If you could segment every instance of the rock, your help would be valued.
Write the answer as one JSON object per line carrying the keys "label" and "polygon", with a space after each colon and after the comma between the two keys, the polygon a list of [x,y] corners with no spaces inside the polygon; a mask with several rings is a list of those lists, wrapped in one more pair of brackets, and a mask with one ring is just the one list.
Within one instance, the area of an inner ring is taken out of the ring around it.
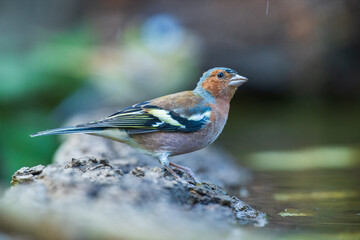
{"label": "rock", "polygon": [[28,167],[24,167],[17,171],[12,177],[12,179],[11,184],[14,185],[18,183],[28,182],[32,181],[37,178],[38,175],[44,170],[45,166],[41,165],[36,166],[31,168]]}
{"label": "rock", "polygon": [[[254,209],[237,198],[229,196],[222,188],[236,188],[250,178],[248,171],[238,168],[229,161],[229,156],[219,150],[208,149],[179,157],[176,161],[181,161],[181,164],[191,167],[203,183],[195,186],[177,181],[152,158],[141,154],[123,144],[96,137],[81,135],[75,135],[69,137],[58,150],[53,164],[47,166],[23,167],[15,173],[12,180],[12,187],[6,193],[0,204],[0,215],[32,216],[31,222],[36,230],[44,219],[55,234],[60,231],[62,238],[105,238],[164,239],[219,239],[239,231],[237,225],[248,224],[263,227],[266,223],[266,215]],[[41,238],[37,234],[43,230],[37,230],[30,234],[35,238]],[[30,224],[26,220],[23,224]]]}
{"label": "rock", "polygon": [[[99,137],[90,136],[82,134],[69,136],[65,142],[60,147],[54,157],[54,162],[59,163],[66,164],[70,162],[72,158],[81,158],[85,156],[90,158],[107,159],[115,166],[121,169],[125,172],[128,172],[136,166],[160,167],[158,160],[143,154],[132,148],[127,145],[117,142]],[[170,158],[170,160],[185,166],[189,166],[200,180],[208,181],[223,187],[235,187],[247,183],[250,179],[250,174],[248,170],[237,166],[231,156],[225,152],[218,149],[208,147],[199,151]]]}

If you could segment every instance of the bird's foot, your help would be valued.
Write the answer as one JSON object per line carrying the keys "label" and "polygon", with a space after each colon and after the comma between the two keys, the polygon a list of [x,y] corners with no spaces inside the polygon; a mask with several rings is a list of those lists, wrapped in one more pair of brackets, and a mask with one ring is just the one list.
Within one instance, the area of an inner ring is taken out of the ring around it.
{"label": "bird's foot", "polygon": [[170,162],[169,165],[179,170],[180,171],[185,173],[189,175],[192,181],[189,181],[189,183],[191,183],[195,185],[198,185],[202,183],[195,177],[195,175],[190,168],[183,166],[175,164]]}
{"label": "bird's foot", "polygon": [[188,181],[187,181],[182,178],[177,174],[175,173],[173,169],[172,169],[168,166],[163,166],[167,169],[165,170],[168,170],[177,181],[182,183],[185,184],[192,183]]}
{"label": "bird's foot", "polygon": [[[194,184],[192,185],[197,185],[200,183],[195,176],[196,175],[192,172],[190,168],[183,166],[179,165],[169,162],[168,158],[168,154],[161,154],[163,155],[159,155],[159,160],[162,165],[172,174],[174,178],[180,182]],[[173,169],[169,166],[171,166],[177,169],[182,172],[186,173],[190,176],[191,180],[192,181],[186,181],[175,173]]]}

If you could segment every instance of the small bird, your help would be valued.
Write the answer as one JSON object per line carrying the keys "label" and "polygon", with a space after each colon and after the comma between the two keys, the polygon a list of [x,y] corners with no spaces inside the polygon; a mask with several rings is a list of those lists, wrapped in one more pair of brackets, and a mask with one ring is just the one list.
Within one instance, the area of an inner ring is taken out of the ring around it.
{"label": "small bird", "polygon": [[219,67],[215,67],[205,72],[200,79],[196,87],[193,91],[185,91],[168,95],[144,102],[136,104],[124,109],[120,110],[109,116],[103,119],[82,124],[73,127],[69,127],[46,130],[30,136],[33,137],[47,135],[60,134],[83,133],[107,138],[127,144],[147,154],[159,159],[160,163],[164,167],[179,181],[185,181],[175,173],[171,167],[178,169],[179,171],[187,173],[194,182],[199,183],[190,168],[169,162],[169,157],[183,154],[195,151],[201,149],[215,141],[222,131],[227,121],[230,104],[230,102],[237,88],[249,79],[245,77],[241,76],[235,71],[229,68]]}

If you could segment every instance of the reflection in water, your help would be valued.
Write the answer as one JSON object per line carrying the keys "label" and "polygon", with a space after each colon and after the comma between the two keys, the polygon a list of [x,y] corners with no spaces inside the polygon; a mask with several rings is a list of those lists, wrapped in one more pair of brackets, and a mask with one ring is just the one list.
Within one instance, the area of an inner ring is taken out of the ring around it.
{"label": "reflection in water", "polygon": [[248,197],[243,198],[247,203],[268,214],[269,218],[269,224],[264,231],[270,230],[275,235],[281,232],[281,235],[296,236],[306,234],[315,234],[314,237],[328,235],[335,238],[340,237],[343,239],[353,239],[360,238],[360,178],[359,169],[351,169],[345,170],[317,170],[299,171],[255,172],[254,180],[249,187]]}

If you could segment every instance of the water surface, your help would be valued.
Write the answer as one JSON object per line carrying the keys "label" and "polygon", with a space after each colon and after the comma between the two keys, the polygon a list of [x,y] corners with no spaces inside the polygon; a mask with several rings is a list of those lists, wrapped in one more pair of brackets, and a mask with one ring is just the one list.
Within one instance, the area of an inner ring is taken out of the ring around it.
{"label": "water surface", "polygon": [[241,198],[254,207],[268,214],[269,224],[259,232],[265,232],[269,238],[276,238],[283,237],[287,239],[300,239],[305,238],[317,239],[321,238],[342,239],[360,239],[360,168],[354,168],[352,169],[328,170],[320,169],[316,170],[294,171],[255,171],[253,180],[247,188],[249,192],[243,191],[239,192],[244,196]]}

